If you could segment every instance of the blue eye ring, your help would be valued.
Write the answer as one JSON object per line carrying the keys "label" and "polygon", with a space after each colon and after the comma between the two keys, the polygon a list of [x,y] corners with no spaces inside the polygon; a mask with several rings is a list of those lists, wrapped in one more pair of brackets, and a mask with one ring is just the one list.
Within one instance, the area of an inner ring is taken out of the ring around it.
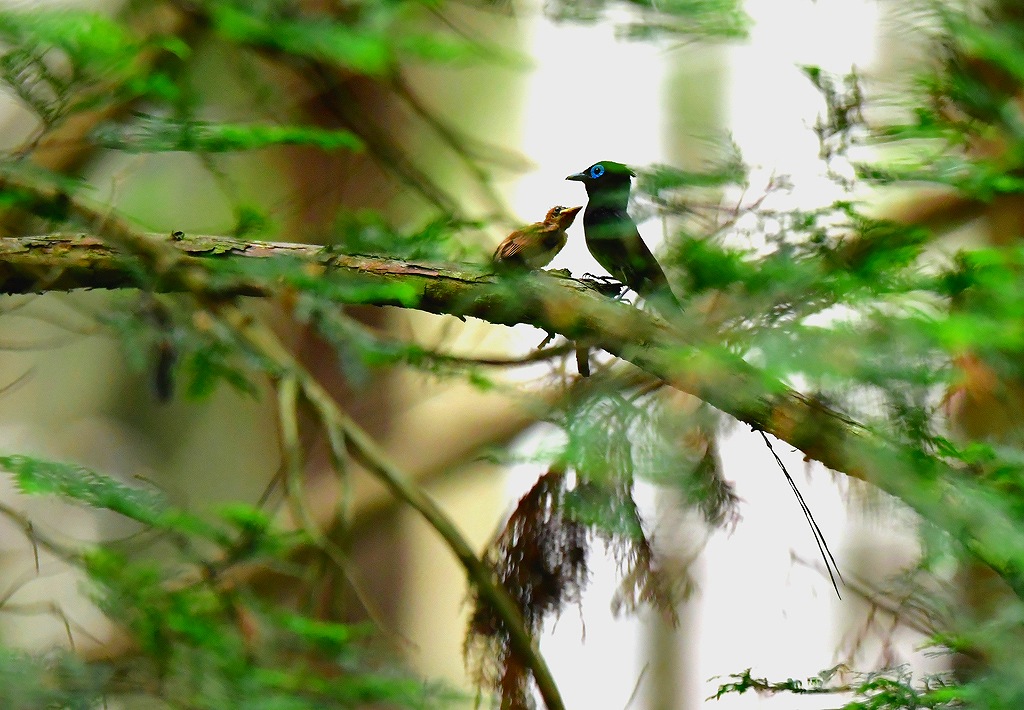
{"label": "blue eye ring", "polygon": [[592,166],[589,172],[591,178],[596,179],[600,178],[605,172],[605,167],[601,164],[596,164]]}

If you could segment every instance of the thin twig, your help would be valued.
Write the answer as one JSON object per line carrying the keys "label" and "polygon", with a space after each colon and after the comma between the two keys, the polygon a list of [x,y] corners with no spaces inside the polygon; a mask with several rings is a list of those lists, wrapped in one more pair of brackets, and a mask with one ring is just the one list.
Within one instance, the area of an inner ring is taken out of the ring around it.
{"label": "thin twig", "polygon": [[549,347],[544,347],[554,336],[547,338],[535,349],[523,355],[515,357],[488,357],[456,355],[428,348],[383,334],[378,330],[352,318],[345,318],[345,328],[357,331],[363,336],[373,339],[377,345],[395,350],[401,350],[411,346],[417,348],[417,354],[438,364],[462,366],[506,367],[511,368],[534,364],[564,356],[574,352],[575,346],[571,343],[567,342]]}
{"label": "thin twig", "polygon": [[[22,529],[34,548],[41,547],[60,559],[74,565],[80,565],[82,561],[81,554],[72,548],[61,543],[37,530],[27,516],[4,503],[0,502],[0,514],[8,518]],[[37,549],[35,555],[35,563],[38,569],[39,562]]]}
{"label": "thin twig", "polygon": [[299,389],[297,380],[294,376],[286,374],[279,381],[277,386],[279,427],[282,451],[284,490],[287,501],[296,525],[305,530],[318,546],[323,542],[322,532],[305,504],[302,483],[303,469],[301,444],[297,413]]}
{"label": "thin twig", "polygon": [[302,483],[304,469],[298,419],[299,387],[298,377],[287,372],[278,382],[279,423],[284,464],[282,470],[285,494],[295,523],[308,535],[315,545],[341,572],[348,582],[357,600],[375,625],[396,639],[407,640],[386,624],[382,612],[352,573],[353,566],[346,553],[325,535],[306,504]]}
{"label": "thin twig", "polygon": [[812,534],[824,561],[829,578],[839,598],[841,597],[835,575],[845,584],[836,562],[830,550],[822,532],[788,470],[778,455],[764,431],[758,431],[789,484],[796,498],[811,529]]}

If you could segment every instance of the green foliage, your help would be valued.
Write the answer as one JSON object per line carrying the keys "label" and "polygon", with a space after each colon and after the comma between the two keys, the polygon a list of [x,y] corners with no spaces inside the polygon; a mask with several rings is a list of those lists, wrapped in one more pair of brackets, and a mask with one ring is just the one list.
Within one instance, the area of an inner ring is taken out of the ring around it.
{"label": "green foliage", "polygon": [[126,486],[81,466],[47,461],[20,455],[0,456],[0,465],[15,477],[15,481],[22,492],[30,494],[49,494],[62,496],[92,507],[109,509],[144,523],[153,524],[160,519],[168,508],[162,496],[153,492]]}
{"label": "green foliage", "polygon": [[[423,707],[434,693],[415,680],[366,672],[350,676],[342,671],[346,665],[358,665],[357,641],[366,633],[341,624],[321,622],[294,614],[272,614],[247,594],[227,594],[205,585],[191,585],[167,590],[157,569],[129,562],[107,552],[96,552],[87,561],[88,572],[101,591],[101,603],[105,611],[129,631],[155,666],[153,670],[165,678],[171,693],[201,707],[242,707],[345,708],[361,702],[386,702],[402,707]],[[335,667],[338,675],[330,680],[314,668],[315,662]]]}
{"label": "green foliage", "polygon": [[[430,685],[371,661],[371,629],[363,625],[349,626],[283,608],[259,597],[254,590],[222,582],[235,564],[285,558],[305,538],[275,531],[264,513],[238,504],[222,511],[218,525],[206,523],[192,513],[171,506],[162,495],[125,485],[83,467],[20,456],[2,456],[0,465],[11,473],[22,492],[37,495],[54,495],[93,507],[111,510],[155,529],[179,536],[180,559],[157,561],[142,557],[135,559],[105,546],[87,550],[80,556],[97,605],[138,646],[138,659],[125,659],[135,677],[152,679],[147,695],[198,708],[236,707],[278,709],[351,708],[367,702],[407,708],[452,707],[461,699],[441,686]],[[83,662],[64,652],[38,658],[0,648],[0,699],[7,708],[65,707],[92,708],[101,699],[114,699],[124,692],[138,697],[147,683],[124,687],[119,680],[129,668],[114,662]],[[206,543],[203,555],[196,553],[198,542]]]}
{"label": "green foliage", "polygon": [[396,674],[376,672],[365,666],[360,644],[367,634],[366,629],[321,621],[297,614],[277,612],[246,591],[228,593],[212,584],[168,585],[172,580],[154,566],[132,562],[111,552],[99,550],[88,555],[85,566],[98,591],[100,605],[107,614],[126,629],[139,644],[152,672],[164,679],[166,693],[202,708],[233,707],[274,708],[347,708],[362,703],[389,703],[398,707],[428,707],[444,698],[455,700],[451,693]]}
{"label": "green foliage", "polygon": [[[626,6],[639,11],[642,19],[625,23],[621,26],[621,32],[628,37],[639,40],[665,36],[675,37],[686,36],[702,39],[733,39],[745,37],[750,21],[737,0],[671,0],[667,2],[652,2],[648,0],[630,0]],[[579,21],[593,21],[603,18],[610,4],[607,0],[561,0],[548,7],[548,12],[560,19],[569,19]]]}
{"label": "green foliage", "polygon": [[[364,277],[360,274],[309,266],[301,260],[282,257],[271,259],[256,259],[236,260],[219,265],[212,271],[214,283],[227,289],[235,282],[236,277],[242,276],[278,286],[284,285],[298,292],[335,303],[368,303],[391,302],[405,306],[414,306],[418,303],[420,295],[414,287],[398,279],[391,283],[382,285],[376,280]],[[329,254],[330,250],[325,247],[324,252]]]}
{"label": "green foliage", "polygon": [[115,332],[130,367],[137,372],[147,372],[152,379],[155,393],[163,399],[171,396],[178,380],[184,380],[184,393],[190,398],[200,400],[209,397],[221,383],[227,384],[240,393],[255,397],[259,391],[247,369],[249,363],[240,351],[239,343],[229,329],[205,312],[192,312],[188,302],[172,298],[158,298],[147,295],[125,304],[121,308],[112,307],[100,317],[101,322]]}
{"label": "green foliage", "polygon": [[230,235],[239,238],[256,237],[273,232],[277,227],[275,222],[266,211],[254,205],[240,204],[235,206],[235,213],[236,221]]}
{"label": "green foliage", "polygon": [[252,517],[225,516],[231,528],[211,524],[202,518],[171,506],[163,494],[153,490],[126,485],[114,479],[77,464],[53,461],[22,455],[0,456],[0,466],[13,476],[18,489],[29,495],[55,495],[91,508],[109,510],[154,529],[227,546],[230,541],[230,529],[234,528],[247,533],[253,541],[265,536],[267,525],[256,525],[257,519]]}
{"label": "green foliage", "polygon": [[218,340],[210,342],[201,347],[186,351],[180,358],[182,373],[186,382],[184,393],[192,399],[204,399],[212,395],[220,383],[226,383],[239,392],[255,397],[259,391],[248,375],[236,364],[237,350],[227,343]]}
{"label": "green foliage", "polygon": [[60,651],[37,655],[32,655],[6,648],[0,648],[0,705],[11,710],[35,710],[41,708],[66,708],[70,710],[89,710],[101,706],[104,686],[109,680],[110,670],[89,665],[82,661],[74,654]]}
{"label": "green foliage", "polygon": [[[129,3],[121,19],[75,10],[0,13],[0,79],[40,120],[39,133],[0,159],[0,200],[7,232],[80,228],[103,231],[106,221],[71,205],[89,193],[89,183],[34,166],[33,149],[74,117],[83,124],[57,144],[76,154],[58,170],[108,149],[144,155],[175,151],[193,153],[231,201],[237,235],[266,232],[280,220],[271,204],[240,196],[224,161],[275,146],[298,146],[311,153],[375,151],[375,158],[400,155],[373,117],[346,94],[353,75],[383,79],[396,96],[401,62],[459,62],[511,58],[458,35],[424,28],[423,17],[437,9],[418,2],[382,0],[310,12],[291,2]],[[396,665],[394,648],[380,648],[375,627],[336,621],[349,613],[304,602],[331,597],[341,553],[305,534],[282,531],[269,513],[237,503],[215,512],[185,510],[146,485],[129,485],[77,464],[7,454],[0,459],[23,494],[53,497],[134,520],[142,530],[128,539],[84,549],[62,546],[7,508],[36,549],[47,548],[85,573],[94,603],[115,625],[128,650],[99,660],[55,651],[36,657],[0,647],[0,706],[16,709],[50,707],[85,708],[145,702],[177,707],[270,710],[375,707],[442,708],[464,706],[466,699],[443,686],[416,678]],[[235,299],[133,293],[111,302],[98,320],[119,339],[130,368],[147,374],[157,398],[206,398],[223,383],[249,394],[281,372],[221,319],[222,309]],[[221,262],[206,276],[227,294],[240,279],[259,282],[297,303],[297,316],[315,325],[339,347],[348,375],[402,361],[440,371],[442,357],[352,328],[340,312],[339,303],[382,300],[414,307],[420,295],[399,280],[383,289],[353,274],[323,272],[292,260],[253,259],[244,264]],[[450,261],[466,221],[448,214],[426,216],[423,228],[407,233],[374,216],[338,220],[337,243],[322,252],[325,261],[344,251]],[[247,107],[195,68],[213,52],[225,58],[223,70],[257,98]],[[274,92],[285,73],[309,82],[302,100],[329,102],[315,126],[292,86]],[[408,91],[400,97],[452,146],[456,135],[419,108]],[[394,156],[381,162],[408,183],[419,179]],[[141,285],[153,286],[160,278],[126,256]],[[261,574],[290,591],[287,601],[271,593]],[[438,191],[421,178],[419,190],[434,196]],[[80,633],[70,620],[69,636]]]}
{"label": "green foliage", "polygon": [[[807,681],[771,681],[745,672],[733,675],[716,696],[743,692],[843,695],[846,710],[913,708],[1006,708],[1020,706],[1024,684],[1019,670],[1023,551],[1015,532],[1022,513],[1024,466],[1016,409],[1022,378],[1022,262],[1019,221],[1008,221],[1012,233],[993,234],[994,246],[946,254],[935,245],[941,235],[918,226],[869,218],[861,206],[843,201],[814,212],[764,209],[765,201],[719,220],[699,234],[683,236],[673,247],[673,260],[681,276],[684,309],[695,334],[712,345],[728,341],[732,351],[855,421],[851,433],[862,427],[899,444],[901,453],[886,461],[906,496],[911,485],[919,496],[917,510],[931,523],[945,528],[950,538],[932,546],[923,564],[929,573],[974,554],[987,559],[1009,588],[987,592],[1000,611],[993,615],[917,588],[913,598],[930,609],[929,621],[941,629],[938,648],[961,652],[978,665],[967,672],[913,678],[905,667],[865,675],[835,668]],[[917,75],[887,123],[867,119],[870,99],[857,76],[833,77],[811,67],[804,70],[827,102],[828,111],[817,127],[823,158],[836,169],[845,161],[877,186],[927,184],[949,188],[946,199],[959,206],[989,201],[1015,210],[1023,185],[1019,101],[1022,83],[1020,41],[1024,19],[1015,3],[992,2],[983,13],[969,15],[942,3],[925,4],[923,25],[934,31],[937,62]],[[878,146],[880,158],[869,164],[850,158],[863,143]],[[979,545],[973,535],[1003,521],[1008,532]],[[973,511],[964,522],[951,524],[950,506]]]}
{"label": "green foliage", "polygon": [[[880,673],[858,674],[843,666],[837,666],[807,680],[790,679],[777,681],[753,677],[750,669],[728,676],[734,680],[720,686],[716,694],[709,699],[719,699],[729,694],[741,695],[749,691],[764,695],[783,693],[798,695],[827,695],[854,696],[841,706],[842,710],[898,710],[904,708],[947,710],[964,707],[963,688],[956,684],[949,673],[931,675],[915,681],[907,667],[888,669]],[[852,676],[853,682],[845,680]]]}
{"label": "green foliage", "polygon": [[204,122],[195,120],[184,120],[153,116],[137,115],[130,124],[109,124],[99,127],[93,136],[98,146],[137,153],[153,153],[166,151],[207,152],[221,152],[255,150],[276,145],[302,145],[328,150],[362,150],[363,142],[348,130],[327,130],[306,126],[295,126]]}
{"label": "green foliage", "polygon": [[173,98],[174,92],[161,73],[148,73],[140,59],[145,52],[166,51],[185,54],[188,49],[178,40],[158,38],[144,42],[135,38],[125,25],[92,11],[62,10],[8,11],[0,13],[0,36],[9,47],[0,57],[0,78],[14,90],[17,96],[47,124],[53,124],[76,112],[132,97],[147,96]]}
{"label": "green foliage", "polygon": [[743,162],[742,157],[737,146],[731,142],[722,147],[723,157],[701,170],[683,170],[669,165],[654,165],[638,174],[637,183],[638,189],[655,197],[661,197],[662,193],[683,189],[704,188],[720,188],[728,186],[744,184],[747,176],[747,167]]}
{"label": "green foliage", "polygon": [[[941,647],[981,660],[974,674],[913,678],[904,668],[863,675],[835,668],[802,682],[735,674],[717,693],[842,694],[846,710],[1023,706],[1024,608],[1024,456],[1015,403],[1024,385],[1024,248],[1002,245],[1021,236],[1020,219],[991,246],[950,254],[935,245],[944,228],[884,219],[853,198],[814,209],[792,209],[781,199],[791,185],[781,177],[750,199],[742,157],[732,146],[698,171],[659,166],[639,171],[636,187],[671,228],[663,260],[681,311],[665,315],[680,360],[703,392],[727,392],[741,420],[753,412],[783,429],[790,424],[782,386],[797,390],[793,398],[844,429],[806,433],[806,421],[792,424],[820,452],[873,436],[890,448],[854,465],[881,471],[875,482],[906,499],[927,522],[922,575],[977,557],[1005,583],[995,614],[973,616],[957,606],[950,612],[924,589],[913,592]],[[237,235],[265,232],[282,221],[258,198],[238,198],[220,156],[296,145],[311,153],[362,152],[438,210],[397,222],[374,210],[340,209],[318,264],[285,258],[221,259],[231,248],[212,245],[199,266],[210,293],[140,297],[103,315],[135,370],[149,370],[159,397],[208,397],[222,382],[254,396],[285,369],[220,319],[243,281],[275,297],[331,345],[347,384],[368,385],[379,368],[403,365],[494,387],[473,363],[371,330],[342,311],[342,305],[370,303],[416,308],[422,293],[399,277],[384,285],[335,267],[346,254],[440,263],[481,258],[474,229],[446,190],[446,179],[427,176],[375,113],[418,117],[488,194],[490,176],[475,164],[504,153],[462,138],[431,115],[403,83],[402,63],[507,58],[455,33],[425,31],[419,21],[444,9],[432,1],[374,0],[315,9],[283,0],[208,1],[162,6],[182,22],[173,34],[145,33],[144,25],[79,11],[0,12],[0,78],[41,121],[40,135],[95,108],[104,116],[76,147],[144,154],[193,152],[231,200]],[[168,546],[158,554],[126,545],[54,550],[86,572],[96,604],[130,639],[136,656],[98,662],[58,653],[35,657],[0,648],[0,706],[86,708],[135,692],[181,707],[328,708],[368,704],[435,708],[458,700],[377,660],[370,630],[271,597],[239,570],[243,565],[271,569],[311,600],[324,594],[308,570],[338,562],[313,535],[280,532],[268,513],[238,504],[213,513],[186,511],[151,489],[122,483],[76,464],[5,454],[0,460],[25,494],[52,496],[130,518]],[[715,440],[727,419],[703,404],[666,404],[653,389],[604,389],[602,372],[582,398],[573,390],[550,417],[565,443],[536,456],[552,466],[516,509],[488,556],[535,637],[547,620],[582,597],[590,543],[605,543],[625,576],[615,604],[631,609],[644,602],[669,610],[688,582],[663,575],[632,493],[636,479],[672,489],[713,528],[734,521],[737,498],[719,469]],[[840,186],[939,186],[976,216],[990,204],[1017,215],[1024,186],[1024,17],[1012,0],[994,0],[967,14],[955,3],[925,2],[918,8],[935,50],[882,124],[871,118],[872,89],[856,73],[836,77],[813,66],[803,70],[828,107],[815,127],[826,166]],[[86,183],[30,166],[29,145],[4,157],[0,209],[61,227],[105,226],[72,210]],[[634,0],[625,32],[637,38],[668,34],[717,38],[741,37],[748,22],[736,0]],[[502,693],[505,705],[530,703],[527,666],[512,651],[506,621],[476,592],[470,645],[477,643],[479,678]],[[246,98],[233,105],[195,71],[194,57],[209,52],[226,56]],[[566,0],[547,7],[555,17],[594,20],[610,9],[604,0]],[[140,259],[131,262],[141,284],[158,284],[165,272],[146,273]],[[57,546],[10,512],[37,546]],[[391,194],[373,185],[366,203],[384,204]],[[978,413],[994,412],[1000,427],[976,425]],[[864,161],[863,145],[877,149],[878,159]],[[508,281],[507,299],[515,299],[520,282]]]}
{"label": "green foliage", "polygon": [[403,363],[419,366],[424,366],[429,357],[424,349],[413,344],[379,337],[340,311],[334,302],[309,294],[302,294],[295,310],[296,318],[301,322],[311,324],[333,348],[337,356],[339,365],[347,381],[357,387],[365,387],[370,383],[374,370]]}
{"label": "green foliage", "polygon": [[[1014,13],[1002,0],[983,10],[983,22],[977,15],[938,3],[928,10],[928,21],[938,28],[932,46],[940,64],[920,72],[908,90],[904,119],[888,122],[875,130],[869,140],[890,149],[890,159],[880,164],[856,164],[860,177],[883,185],[914,182],[948,186],[971,198],[988,201],[1003,195],[1021,194],[1024,188],[1019,172],[1024,160],[1022,125],[1016,101],[1022,72],[1021,25]],[[978,149],[984,146],[999,146],[998,154]]]}
{"label": "green foliage", "polygon": [[331,248],[347,254],[368,255],[381,255],[414,261],[447,262],[462,260],[469,252],[462,232],[468,228],[479,227],[479,224],[464,223],[445,217],[428,221],[416,230],[405,231],[397,229],[376,212],[368,210],[354,212],[342,210],[337,216]]}
{"label": "green foliage", "polygon": [[380,75],[392,68],[394,57],[386,35],[371,26],[355,27],[323,17],[296,18],[287,16],[268,3],[207,2],[216,31],[225,38],[238,43],[296,56],[327,61],[362,74]]}
{"label": "green foliage", "polygon": [[326,14],[297,16],[283,3],[264,2],[253,3],[215,1],[205,3],[215,29],[224,39],[261,50],[320,61],[360,74],[379,77],[396,71],[400,59],[417,59],[448,62],[500,56],[495,52],[483,51],[479,44],[464,40],[457,35],[420,32],[402,23],[418,3],[404,2],[366,3],[353,7],[345,22]]}

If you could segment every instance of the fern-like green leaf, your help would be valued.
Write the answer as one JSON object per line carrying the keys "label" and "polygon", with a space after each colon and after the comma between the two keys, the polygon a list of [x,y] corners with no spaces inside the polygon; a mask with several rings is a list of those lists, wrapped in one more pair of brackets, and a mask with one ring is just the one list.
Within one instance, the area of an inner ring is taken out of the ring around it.
{"label": "fern-like green leaf", "polygon": [[12,474],[19,489],[24,493],[33,495],[44,494],[56,495],[77,501],[92,507],[108,509],[144,523],[154,525],[159,523],[168,509],[168,505],[164,496],[157,492],[128,486],[78,464],[49,461],[22,455],[0,456],[0,466]]}
{"label": "fern-like green leaf", "polygon": [[212,7],[212,16],[216,30],[222,36],[232,41],[327,62],[367,75],[383,75],[392,67],[394,59],[389,40],[384,34],[369,28],[355,28],[339,22],[330,17],[297,19],[280,16],[263,16],[247,6],[222,3]]}
{"label": "fern-like green leaf", "polygon": [[139,115],[131,123],[105,124],[94,132],[93,139],[103,147],[137,153],[178,151],[197,152],[226,152],[256,150],[276,145],[306,145],[328,150],[362,150],[363,144],[357,136],[347,130],[329,130],[312,127],[262,124],[220,123]]}
{"label": "fern-like green leaf", "polygon": [[129,69],[138,52],[139,44],[126,27],[111,18],[95,12],[63,8],[59,10],[10,11],[0,13],[0,36],[21,45],[34,46],[44,52],[51,49],[61,51],[74,66],[77,73],[100,77],[112,73],[121,74]]}

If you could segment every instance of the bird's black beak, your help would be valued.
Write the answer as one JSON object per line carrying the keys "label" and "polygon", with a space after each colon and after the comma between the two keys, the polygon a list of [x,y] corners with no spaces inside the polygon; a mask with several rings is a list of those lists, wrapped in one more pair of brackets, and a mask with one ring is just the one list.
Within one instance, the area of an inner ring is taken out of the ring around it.
{"label": "bird's black beak", "polygon": [[586,177],[585,173],[579,172],[568,176],[564,179],[572,181],[585,181]]}

